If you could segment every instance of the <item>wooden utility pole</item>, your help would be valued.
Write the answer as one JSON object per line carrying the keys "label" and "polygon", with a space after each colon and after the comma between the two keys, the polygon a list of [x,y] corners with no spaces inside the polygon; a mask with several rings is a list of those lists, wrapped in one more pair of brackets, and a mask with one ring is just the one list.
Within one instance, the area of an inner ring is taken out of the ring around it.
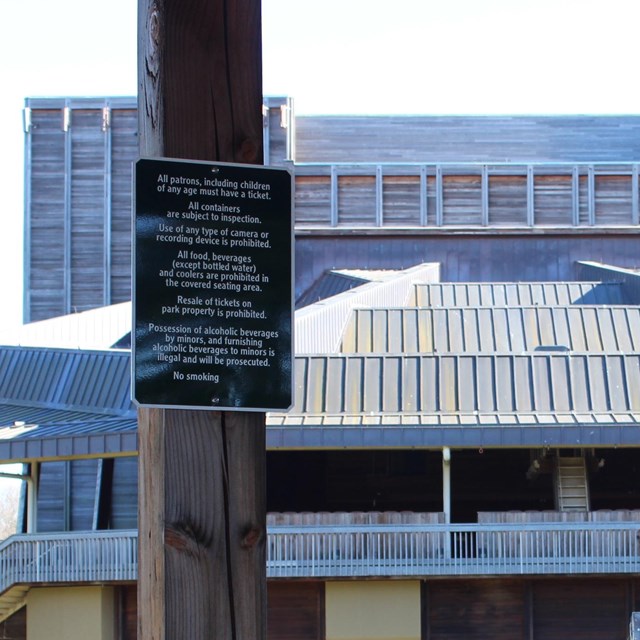
{"label": "wooden utility pole", "polygon": [[[265,422],[263,413],[165,409],[139,409],[139,527],[138,636],[141,640],[263,640],[266,636],[266,589]],[[139,0],[139,148],[141,156],[262,164],[261,0]]]}

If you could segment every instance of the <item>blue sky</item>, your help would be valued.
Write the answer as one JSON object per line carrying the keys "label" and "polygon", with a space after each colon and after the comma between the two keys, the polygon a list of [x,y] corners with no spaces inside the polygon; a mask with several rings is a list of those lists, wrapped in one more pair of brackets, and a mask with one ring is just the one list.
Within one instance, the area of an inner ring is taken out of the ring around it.
{"label": "blue sky", "polygon": [[[263,0],[263,65],[265,94],[293,96],[297,113],[638,113],[640,109],[640,84],[636,79],[637,26],[640,22],[640,3],[634,0],[474,0],[332,0]],[[25,96],[135,95],[137,0],[23,0],[3,0],[0,4],[0,48],[3,96],[0,102],[0,139],[2,143],[0,178],[2,232],[0,236],[0,267],[3,302],[0,330],[19,323],[21,299],[23,188],[23,138],[21,114]]]}

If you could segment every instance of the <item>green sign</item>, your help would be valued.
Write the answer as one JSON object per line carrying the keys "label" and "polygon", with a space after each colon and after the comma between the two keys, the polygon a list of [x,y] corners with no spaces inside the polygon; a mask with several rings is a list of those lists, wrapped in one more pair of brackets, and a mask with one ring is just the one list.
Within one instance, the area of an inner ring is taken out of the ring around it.
{"label": "green sign", "polygon": [[133,287],[133,400],[140,405],[223,410],[286,410],[292,405],[292,326],[293,274],[292,178],[288,170],[256,166],[160,159],[141,159],[135,165]]}

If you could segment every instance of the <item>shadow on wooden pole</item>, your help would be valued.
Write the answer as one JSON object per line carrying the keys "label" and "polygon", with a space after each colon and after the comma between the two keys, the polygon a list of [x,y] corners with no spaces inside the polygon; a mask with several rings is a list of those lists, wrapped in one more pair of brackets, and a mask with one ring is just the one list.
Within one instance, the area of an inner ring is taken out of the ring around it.
{"label": "shadow on wooden pole", "polygon": [[[141,408],[138,415],[139,453],[139,538],[138,637],[142,640],[263,640],[266,636],[266,497],[265,417],[262,413],[205,411]],[[140,156],[262,164],[261,18],[259,0],[139,0],[139,92],[138,99]]]}

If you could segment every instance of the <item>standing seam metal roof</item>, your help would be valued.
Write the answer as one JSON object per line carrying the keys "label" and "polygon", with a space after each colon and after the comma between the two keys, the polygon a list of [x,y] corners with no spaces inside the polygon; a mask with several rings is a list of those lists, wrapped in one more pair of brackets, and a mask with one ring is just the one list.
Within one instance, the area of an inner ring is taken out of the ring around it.
{"label": "standing seam metal roof", "polygon": [[[502,446],[539,446],[545,443],[590,445],[640,442],[640,397],[639,308],[618,307],[588,309],[575,303],[607,304],[624,302],[618,283],[415,284],[416,279],[434,276],[433,264],[403,271],[362,294],[352,292],[338,296],[326,313],[303,312],[307,332],[321,332],[329,315],[334,323],[346,321],[353,305],[402,304],[406,292],[415,291],[413,304],[423,304],[425,294],[433,308],[400,308],[352,310],[351,328],[363,335],[353,338],[353,350],[368,349],[371,353],[308,354],[296,357],[295,406],[289,414],[269,414],[269,447],[332,446],[476,446],[480,443]],[[39,456],[103,455],[135,450],[135,410],[129,397],[129,351],[75,351],[0,346],[0,417],[26,416],[39,427],[0,432],[0,459],[32,459]],[[545,333],[576,350],[584,343],[590,352],[550,353],[519,353],[548,343]],[[430,326],[433,353],[426,353],[417,336]],[[494,308],[500,301],[509,308]],[[407,344],[414,339],[415,353]]]}
{"label": "standing seam metal roof", "polygon": [[624,414],[629,422],[640,424],[640,354],[586,354],[510,354],[322,355],[297,357],[295,364],[295,404],[290,414],[284,420],[288,423],[303,423],[303,418],[336,415],[361,422],[368,415],[406,414],[435,416],[440,425],[459,415],[481,413],[520,416],[524,414],[546,414],[556,423],[560,415]]}
{"label": "standing seam metal roof", "polygon": [[25,460],[133,454],[137,451],[137,424],[136,411],[130,399],[130,354],[126,351],[84,351],[38,348],[12,347],[0,347],[0,460]]}
{"label": "standing seam metal roof", "polygon": [[608,305],[620,305],[632,303],[625,296],[622,282],[573,282],[467,283],[441,283],[415,284],[414,305],[422,307],[450,307],[505,306],[531,306],[535,305],[552,306],[581,304]]}
{"label": "standing seam metal roof", "polygon": [[458,353],[471,352],[494,353],[521,353],[543,348],[595,352],[640,352],[640,306],[584,306],[568,305],[557,307],[534,306],[520,307],[495,307],[411,308],[401,307],[378,309],[354,309],[344,331],[341,350],[347,353]]}
{"label": "standing seam metal roof", "polygon": [[64,409],[121,415],[134,410],[130,397],[130,355],[128,351],[85,351],[14,347],[0,347],[0,398],[6,402],[27,403],[31,406],[46,406],[50,408]]}

